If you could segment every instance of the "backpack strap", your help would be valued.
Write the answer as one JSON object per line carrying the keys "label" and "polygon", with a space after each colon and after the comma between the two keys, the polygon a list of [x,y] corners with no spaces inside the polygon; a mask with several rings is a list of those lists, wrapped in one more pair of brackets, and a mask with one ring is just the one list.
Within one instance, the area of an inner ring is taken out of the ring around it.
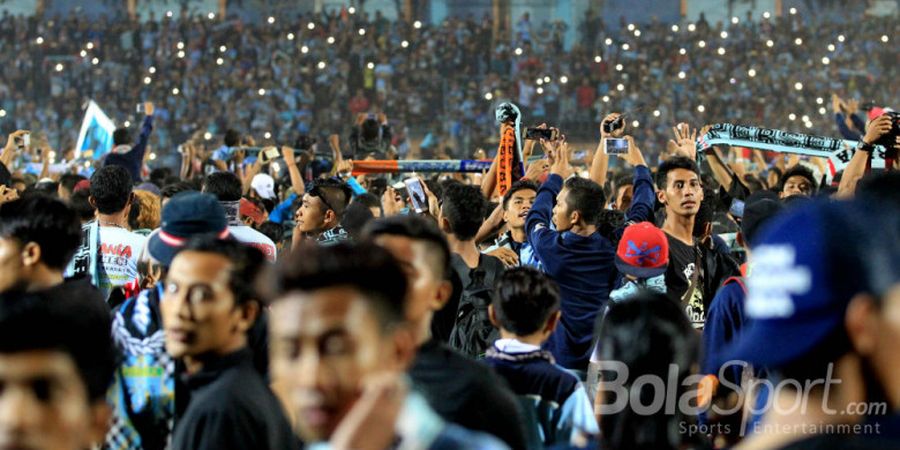
{"label": "backpack strap", "polygon": [[748,291],[744,281],[743,277],[739,277],[733,276],[728,278],[724,281],[722,285],[724,286],[729,284],[733,282],[739,284],[745,295],[746,295]]}

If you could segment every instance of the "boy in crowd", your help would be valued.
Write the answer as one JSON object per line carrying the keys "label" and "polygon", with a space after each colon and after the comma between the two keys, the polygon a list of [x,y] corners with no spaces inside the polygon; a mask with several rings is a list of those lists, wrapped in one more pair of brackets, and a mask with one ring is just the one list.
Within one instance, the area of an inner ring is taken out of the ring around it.
{"label": "boy in crowd", "polygon": [[531,266],[540,269],[540,263],[527,239],[525,228],[525,220],[534,202],[539,187],[535,182],[521,180],[512,184],[502,198],[502,220],[508,230],[497,239],[494,245],[483,252],[499,258],[509,265]]}
{"label": "boy in crowd", "polygon": [[800,195],[810,197],[815,195],[817,191],[817,184],[812,170],[798,163],[784,172],[779,181],[779,197],[783,199],[791,196]]}
{"label": "boy in crowd", "polygon": [[738,265],[731,257],[702,244],[700,239],[695,237],[695,221],[704,197],[700,179],[699,168],[694,161],[684,156],[674,156],[663,162],[657,171],[657,198],[665,207],[665,220],[661,228],[666,234],[669,246],[669,263],[665,276],[668,297],[681,303],[695,328],[702,329],[706,319],[706,312],[717,290],[724,280],[731,276],[738,275]]}
{"label": "boy in crowd", "polygon": [[293,246],[298,246],[305,236],[322,245],[329,245],[349,239],[349,235],[340,224],[344,213],[351,200],[352,190],[342,181],[333,178],[316,180],[312,188],[303,195],[301,206],[295,211],[294,219],[296,223],[293,236]]}
{"label": "boy in crowd", "polygon": [[95,220],[86,224],[82,228],[81,244],[66,271],[66,277],[88,277],[91,283],[99,289],[104,299],[108,299],[112,289],[120,288],[138,276],[137,266],[140,252],[144,245],[146,237],[129,231],[128,218],[134,199],[131,176],[127,170],[117,165],[108,165],[93,173],[90,182],[90,203],[96,210]]}
{"label": "boy in crowd", "polygon": [[274,262],[277,257],[276,245],[272,240],[262,233],[243,223],[240,219],[240,208],[242,185],[237,176],[230,172],[218,172],[208,175],[204,181],[202,192],[214,195],[222,205],[225,211],[230,234],[237,240],[248,244],[260,250],[270,262]]}
{"label": "boy in crowd", "polygon": [[109,424],[110,410],[104,397],[112,377],[115,362],[109,333],[110,321],[108,313],[97,310],[90,300],[73,297],[64,302],[36,294],[4,294],[0,300],[0,449],[81,450],[100,444]]}
{"label": "boy in crowd", "polygon": [[408,371],[414,385],[443,419],[471,430],[483,431],[501,439],[513,448],[521,448],[525,443],[525,432],[521,425],[524,421],[513,394],[500,378],[488,368],[452,349],[433,334],[433,318],[436,312],[444,308],[452,294],[450,251],[444,235],[429,219],[413,216],[393,216],[372,222],[368,227],[364,236],[390,252],[403,268],[409,285],[405,307],[406,319],[413,332],[416,345],[416,355]]}
{"label": "boy in crowd", "polygon": [[273,378],[289,383],[288,405],[297,415],[297,431],[309,449],[330,449],[329,441],[339,448],[497,449],[505,447],[494,438],[444,422],[415,391],[406,391],[402,376],[413,360],[416,346],[413,331],[406,321],[407,278],[395,259],[385,250],[372,244],[339,243],[332,246],[311,246],[288,256],[281,266],[278,299],[273,303],[271,323]]}
{"label": "boy in crowd", "polygon": [[538,397],[536,408],[546,405],[551,405],[553,419],[546,423],[540,423],[543,445],[577,442],[581,434],[595,435],[599,432],[590,402],[584,387],[578,378],[570,372],[556,365],[553,357],[549,352],[541,350],[541,346],[553,332],[559,321],[559,292],[554,282],[545,275],[531,268],[520,267],[507,270],[497,281],[495,299],[488,309],[492,323],[499,328],[501,337],[487,352],[484,362],[489,365],[508,382],[518,396]]}
{"label": "boy in crowd", "polygon": [[187,375],[186,382],[190,397],[187,407],[175,426],[171,447],[176,450],[235,448],[284,450],[293,448],[296,441],[278,401],[254,366],[252,350],[248,346],[248,334],[260,313],[261,305],[255,285],[266,262],[261,252],[234,240],[223,240],[207,234],[189,241],[176,255],[167,274],[165,293],[160,305],[165,333],[166,352],[184,363]]}

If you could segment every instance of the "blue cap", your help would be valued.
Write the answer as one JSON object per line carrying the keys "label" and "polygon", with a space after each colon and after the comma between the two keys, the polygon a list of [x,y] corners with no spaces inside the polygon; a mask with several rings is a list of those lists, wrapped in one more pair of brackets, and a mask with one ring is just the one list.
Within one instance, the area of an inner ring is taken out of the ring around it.
{"label": "blue cap", "polygon": [[859,293],[869,293],[879,297],[900,281],[900,228],[896,219],[897,211],[884,213],[858,202],[840,202],[814,201],[787,212],[766,225],[751,254],[751,273],[747,280],[748,296],[744,308],[749,322],[732,347],[724,351],[718,361],[739,360],[763,367],[779,368],[806,355],[843,326],[846,310],[852,298]]}
{"label": "blue cap", "polygon": [[229,235],[224,208],[213,195],[192,191],[178,193],[168,201],[162,211],[160,229],[149,237],[148,249],[151,256],[165,266],[169,266],[177,251],[186,244],[191,237],[199,235],[213,233],[224,239]]}

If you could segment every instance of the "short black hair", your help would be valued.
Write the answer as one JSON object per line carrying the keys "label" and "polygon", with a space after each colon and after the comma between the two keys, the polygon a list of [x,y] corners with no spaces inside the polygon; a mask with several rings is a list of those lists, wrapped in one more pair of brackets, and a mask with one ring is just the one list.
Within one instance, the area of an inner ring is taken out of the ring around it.
{"label": "short black hair", "polygon": [[376,207],[381,209],[382,205],[380,199],[372,193],[368,192],[367,193],[359,195],[353,198],[351,203],[359,203],[364,204],[368,208]]}
{"label": "short black hair", "polygon": [[896,171],[887,171],[879,173],[872,173],[862,178],[859,182],[856,192],[857,197],[872,199],[880,204],[891,205],[895,208],[900,208],[900,195],[896,195],[900,190],[900,172]]}
{"label": "short black hair", "polygon": [[125,128],[117,128],[113,133],[113,144],[114,146],[130,144],[132,142],[131,135],[130,131]]}
{"label": "short black hair", "polygon": [[238,145],[240,141],[241,137],[240,133],[233,129],[227,129],[224,135],[224,144],[229,147],[233,147]]}
{"label": "short black hair", "polygon": [[272,240],[276,244],[284,239],[284,228],[282,224],[270,221],[266,221],[258,226],[258,231],[262,233]]}
{"label": "short black hair", "polygon": [[360,127],[360,134],[361,138],[365,141],[373,141],[379,137],[379,133],[381,126],[376,119],[372,118],[368,118],[363,121]]}
{"label": "short black hair", "polygon": [[76,185],[81,181],[87,179],[86,177],[76,174],[66,173],[60,176],[59,185],[63,187],[67,192],[72,193]]}
{"label": "short black hair", "polygon": [[214,195],[219,201],[225,202],[240,201],[243,188],[240,179],[233,173],[225,171],[221,171],[210,174],[206,177],[203,183],[203,192]]}
{"label": "short black hair", "polygon": [[341,217],[341,225],[353,239],[359,238],[365,226],[375,218],[368,206],[355,201],[350,203],[344,212]]}
{"label": "short black hair", "polygon": [[22,245],[33,242],[40,246],[41,261],[50,268],[62,270],[73,256],[80,243],[81,235],[81,223],[75,212],[60,200],[41,194],[33,194],[5,204],[0,209],[0,237],[14,239]]}
{"label": "short black hair", "polygon": [[95,216],[95,208],[90,203],[89,199],[90,193],[88,189],[83,189],[73,192],[69,200],[69,205],[76,213],[82,222],[86,222],[92,220]]}
{"label": "short black hair", "polygon": [[485,200],[480,191],[477,187],[455,182],[445,184],[442,199],[442,215],[448,220],[451,231],[458,239],[465,241],[473,239],[476,235],[482,224],[486,209]]}
{"label": "short black hair", "polygon": [[389,235],[405,237],[415,241],[421,242],[428,247],[428,254],[432,263],[432,273],[437,279],[448,280],[451,273],[451,253],[448,242],[443,234],[433,221],[419,216],[397,215],[374,220],[366,228],[363,234],[364,238],[373,240],[381,235]]}
{"label": "short black hair", "polygon": [[692,171],[697,174],[698,178],[700,177],[700,171],[696,162],[685,156],[674,156],[665,160],[659,167],[657,171],[657,187],[664,190],[667,186],[667,177],[669,172],[676,169],[683,169]]}
{"label": "short black hair", "polygon": [[0,353],[5,354],[52,350],[68,354],[73,361],[87,392],[89,402],[103,401],[109,386],[112,381],[116,363],[115,354],[110,331],[112,325],[109,313],[100,309],[89,299],[74,297],[59,301],[34,293],[8,292],[0,296]]}
{"label": "short black hair", "polygon": [[556,284],[546,275],[530,267],[513,267],[502,273],[497,281],[492,305],[501,328],[520,336],[530,335],[538,331],[542,328],[553,313],[559,310],[560,304],[559,290]]}
{"label": "short black hair", "polygon": [[132,179],[128,170],[120,166],[112,165],[108,165],[103,167],[95,172],[90,179],[90,195],[93,197],[96,208],[101,214],[111,214],[119,212],[123,210],[127,204],[132,194]]}
{"label": "short black hair", "polygon": [[352,191],[348,185],[340,179],[334,178],[326,178],[316,180],[313,187],[307,192],[312,196],[325,198],[323,203],[327,203],[338,217],[342,217],[350,202],[352,195]]}
{"label": "short black hair", "polygon": [[600,185],[593,181],[585,178],[576,177],[565,180],[565,187],[568,191],[566,199],[568,208],[568,212],[579,211],[586,223],[594,225],[599,223],[606,204],[606,197],[605,193]]}
{"label": "short black hair", "polygon": [[700,203],[694,221],[694,227],[691,234],[695,237],[702,237],[706,230],[706,225],[713,222],[715,214],[717,209],[716,206],[719,202],[715,191],[707,185],[703,187],[704,198]]}
{"label": "short black hair", "polygon": [[405,304],[407,289],[407,279],[399,264],[388,251],[370,242],[353,243],[349,242],[342,242],[329,246],[321,246],[313,244],[305,244],[297,251],[292,252],[279,264],[278,289],[282,297],[289,292],[308,292],[335,287],[349,287],[359,292],[360,296],[367,301],[383,330],[405,322]]}
{"label": "short black hair", "polygon": [[157,167],[159,168],[152,169],[149,175],[149,181],[155,185],[159,188],[162,188],[166,183],[164,181],[172,176],[172,170],[167,167]]}
{"label": "short black hair", "polygon": [[540,186],[536,183],[528,180],[520,180],[515,182],[514,182],[503,196],[502,201],[502,207],[504,211],[508,209],[508,203],[514,193],[524,190],[532,190],[537,192]]}
{"label": "short black hair", "polygon": [[265,257],[261,251],[256,248],[232,239],[219,239],[213,232],[192,237],[176,254],[176,258],[181,252],[190,251],[202,253],[211,253],[225,257],[231,264],[229,276],[229,287],[234,297],[236,306],[252,301],[262,302],[262,297],[258,283],[266,262]]}
{"label": "short black hair", "polygon": [[194,190],[193,186],[189,182],[179,181],[175,183],[168,184],[162,187],[160,191],[160,197],[164,199],[167,198],[171,198],[178,194],[182,192],[190,191]]}
{"label": "short black hair", "polygon": [[778,190],[780,192],[784,190],[784,186],[788,179],[794,176],[801,176],[805,178],[810,182],[811,188],[811,194],[813,195],[817,192],[818,184],[815,178],[813,171],[806,167],[800,164],[796,164],[785,171],[780,177]]}

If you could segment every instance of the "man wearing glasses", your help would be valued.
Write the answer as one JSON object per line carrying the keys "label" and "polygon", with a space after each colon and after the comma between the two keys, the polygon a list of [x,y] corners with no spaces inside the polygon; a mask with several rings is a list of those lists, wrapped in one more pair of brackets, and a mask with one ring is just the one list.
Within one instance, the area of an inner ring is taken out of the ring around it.
{"label": "man wearing glasses", "polygon": [[303,239],[311,239],[322,245],[329,245],[349,239],[349,235],[340,224],[341,219],[351,199],[352,191],[344,182],[336,178],[317,180],[312,188],[303,196],[301,205],[297,210],[294,217],[296,223],[294,231],[293,245],[296,247]]}

